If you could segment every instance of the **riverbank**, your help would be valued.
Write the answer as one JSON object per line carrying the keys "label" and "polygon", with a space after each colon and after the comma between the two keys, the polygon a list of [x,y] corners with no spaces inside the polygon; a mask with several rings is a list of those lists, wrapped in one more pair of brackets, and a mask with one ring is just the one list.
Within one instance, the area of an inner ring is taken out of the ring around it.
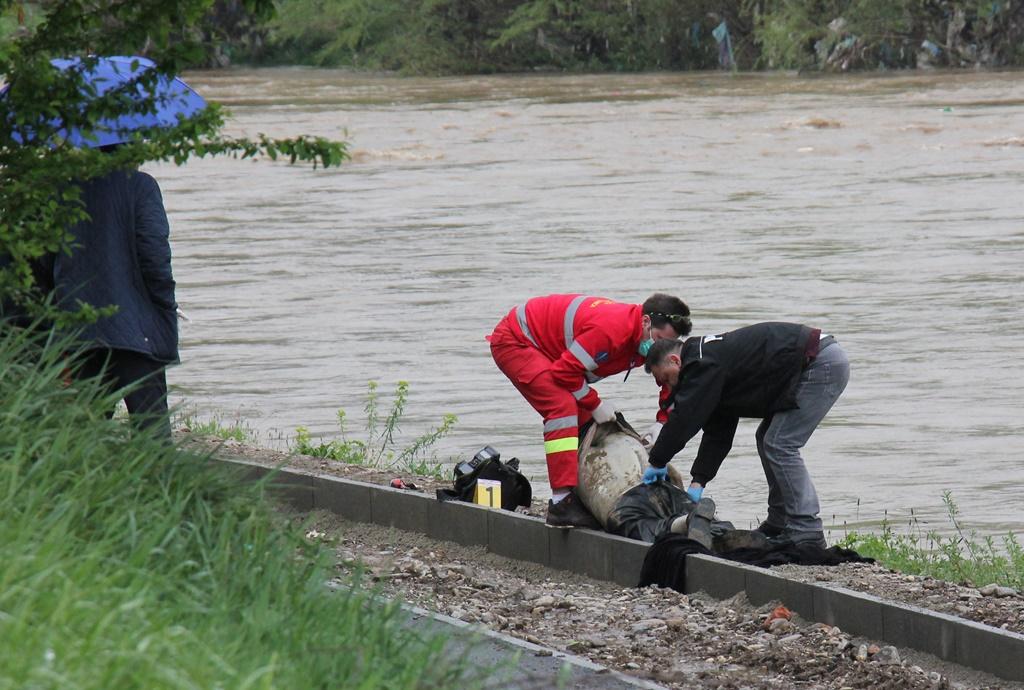
{"label": "riverbank", "polygon": [[[489,1],[468,5],[458,0],[382,1],[368,5],[357,0],[283,0],[276,18],[241,32],[235,30],[217,52],[221,61],[234,51],[239,57],[278,63],[398,70],[410,74],[460,74],[543,71],[622,71],[737,69],[790,69],[826,71],[944,67],[994,67],[1021,64],[1022,8],[1009,3],[965,4],[945,0],[924,4],[907,0],[873,0],[849,4],[816,3],[805,0],[782,3],[717,2],[712,5],[643,0],[626,3],[553,3],[549,0]],[[237,25],[238,16],[222,15]]]}
{"label": "riverbank", "polygon": [[[464,547],[374,525],[352,523],[323,512],[307,517],[307,538],[327,545],[336,552],[338,577],[344,579],[359,571],[379,585],[387,596],[553,649],[569,652],[610,668],[674,688],[1024,688],[1020,685],[940,661],[926,654],[887,646],[884,642],[851,635],[835,627],[803,620],[798,616],[774,625],[767,622],[775,605],[753,606],[741,595],[725,601],[658,588],[628,588],[490,554],[477,547]],[[860,566],[860,576],[867,581],[881,574],[873,566]]]}
{"label": "riverbank", "polygon": [[[553,3],[549,0],[489,1],[468,4],[459,0],[381,0],[372,4],[356,0],[280,0],[275,16],[248,7],[239,0],[217,0],[196,26],[207,66],[221,67],[233,64],[281,64],[396,70],[406,74],[474,74],[545,71],[605,72],[682,71],[714,69],[838,71],[911,68],[1004,67],[1024,64],[1021,40],[1024,30],[1024,9],[1012,3],[961,3],[945,0],[924,4],[907,0],[877,0],[841,5],[800,0],[786,3],[753,3],[730,0],[713,3],[667,3],[662,0],[634,0],[628,3]],[[0,40],[30,32],[43,20],[43,2],[20,2],[0,14]]]}
{"label": "riverbank", "polygon": [[[969,686],[1015,687],[1002,682],[957,677],[953,671],[917,653],[898,649],[900,664],[880,663],[893,658],[880,642],[856,639],[828,626],[798,623],[767,635],[757,625],[766,610],[735,600],[723,604],[697,598],[698,605],[675,592],[623,589],[538,566],[505,560],[484,552],[370,526],[339,522],[334,516],[318,514],[309,530],[310,538],[328,542],[337,548],[340,570],[347,572],[363,564],[390,593],[435,611],[578,654],[583,653],[596,662],[686,688],[704,682],[693,673],[709,658],[726,657],[712,671],[736,665],[737,683],[763,665],[775,682],[795,682],[793,673],[824,687],[855,687],[858,673],[872,685],[892,683],[901,687],[929,687],[938,682],[930,673],[937,673]],[[827,581],[859,591],[944,612],[1018,632],[1024,632],[1024,598],[1012,591],[983,589],[898,573],[878,565],[850,564],[833,568],[785,567],[785,575],[811,581]],[[223,457],[388,485],[393,474],[359,466],[263,449],[233,441],[191,438],[187,442],[212,447]],[[448,483],[422,477],[402,477],[429,494]],[[657,650],[681,644],[698,655],[681,663],[680,650],[670,653]],[[543,516],[545,507],[536,500],[529,512]],[[605,636],[595,641],[586,637],[597,629]],[[669,653],[677,669],[664,668]]]}

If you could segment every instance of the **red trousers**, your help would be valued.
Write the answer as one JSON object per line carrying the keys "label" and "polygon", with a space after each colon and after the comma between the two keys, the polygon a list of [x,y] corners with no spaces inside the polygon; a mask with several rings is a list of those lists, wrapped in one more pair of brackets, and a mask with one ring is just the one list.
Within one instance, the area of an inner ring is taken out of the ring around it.
{"label": "red trousers", "polygon": [[497,365],[530,404],[544,419],[544,442],[549,481],[553,490],[577,486],[578,466],[578,427],[591,419],[591,413],[578,407],[572,393],[554,382],[550,370],[552,360],[528,343],[524,344],[507,323],[502,320],[490,338],[492,355]]}

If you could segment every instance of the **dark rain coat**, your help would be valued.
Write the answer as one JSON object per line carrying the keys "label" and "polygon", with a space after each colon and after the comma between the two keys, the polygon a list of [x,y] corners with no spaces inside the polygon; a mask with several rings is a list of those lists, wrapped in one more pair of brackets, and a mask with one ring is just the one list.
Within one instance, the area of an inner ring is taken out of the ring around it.
{"label": "dark rain coat", "polygon": [[682,363],[679,378],[671,399],[674,406],[650,453],[649,462],[656,467],[664,467],[699,430],[704,432],[691,472],[694,481],[705,484],[713,478],[730,450],[740,417],[767,418],[776,412],[796,408],[796,388],[809,353],[808,343],[816,344],[821,331],[798,324],[766,321],[719,335],[688,338],[684,343],[681,355]]}
{"label": "dark rain coat", "polygon": [[160,362],[178,362],[178,338],[174,279],[172,275],[168,222],[158,184],[149,174],[132,171],[118,171],[83,183],[81,198],[90,219],[74,226],[71,255],[60,253],[54,258],[53,273],[55,296],[62,309],[75,310],[80,301],[98,308],[116,304],[117,312],[86,327],[81,336],[87,346],[134,351]]}

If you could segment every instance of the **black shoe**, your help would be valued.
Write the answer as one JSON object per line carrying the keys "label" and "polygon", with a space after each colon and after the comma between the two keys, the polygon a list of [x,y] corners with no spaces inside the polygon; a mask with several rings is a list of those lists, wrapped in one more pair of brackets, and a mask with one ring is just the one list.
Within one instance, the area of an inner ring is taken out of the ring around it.
{"label": "black shoe", "polygon": [[728,530],[714,537],[712,550],[716,553],[724,553],[741,549],[764,551],[769,548],[769,540],[764,534],[756,530]]}
{"label": "black shoe", "polygon": [[780,547],[796,546],[798,547],[811,546],[819,548],[823,550],[828,547],[822,531],[793,531],[787,529],[777,536],[769,538],[768,542],[771,546]]}
{"label": "black shoe", "polygon": [[713,537],[711,531],[711,522],[714,517],[716,506],[711,498],[702,498],[687,517],[687,537],[692,540],[698,542],[708,550],[712,550]]}
{"label": "black shoe", "polygon": [[760,533],[769,538],[776,537],[784,532],[784,528],[771,524],[765,520],[753,531],[761,532]]}
{"label": "black shoe", "polygon": [[570,491],[568,495],[557,503],[549,501],[546,522],[547,526],[555,528],[573,528],[577,527],[598,530],[603,530],[602,526],[584,504],[574,491]]}

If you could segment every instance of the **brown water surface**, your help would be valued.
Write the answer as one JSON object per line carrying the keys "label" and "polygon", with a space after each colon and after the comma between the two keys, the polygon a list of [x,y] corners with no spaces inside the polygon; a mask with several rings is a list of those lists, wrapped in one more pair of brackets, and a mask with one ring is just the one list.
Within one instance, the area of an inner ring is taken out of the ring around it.
{"label": "brown water surface", "polygon": [[[440,444],[440,456],[469,456],[486,442],[523,460],[537,490],[546,491],[539,420],[492,363],[484,337],[509,308],[530,296],[570,290],[639,302],[654,290],[678,293],[694,310],[695,333],[714,333],[762,320],[801,320],[835,334],[850,353],[853,374],[846,393],[804,451],[822,501],[823,517],[839,526],[918,517],[925,528],[947,529],[941,493],[952,489],[969,525],[986,534],[1023,529],[1024,269],[1024,80],[1020,73],[946,73],[810,78],[787,75],[690,74],[478,77],[416,79],[296,68],[193,73],[187,79],[201,94],[230,108],[229,134],[319,135],[350,140],[355,160],[340,169],[326,171],[266,162],[197,159],[183,167],[155,166],[170,213],[179,302],[194,321],[183,325],[182,365],[169,374],[178,394],[205,414],[239,415],[271,442],[284,446],[298,424],[329,436],[336,432],[335,411],[343,407],[358,438],[367,380],[378,380],[386,393],[402,378],[413,386],[401,438],[421,433],[448,411],[460,416],[454,434]],[[749,423],[742,423],[731,455],[710,490],[724,515],[744,527],[764,513],[766,490]],[[636,372],[598,385],[638,427],[649,425],[657,401],[651,377]],[[695,442],[675,460],[686,472]]]}

